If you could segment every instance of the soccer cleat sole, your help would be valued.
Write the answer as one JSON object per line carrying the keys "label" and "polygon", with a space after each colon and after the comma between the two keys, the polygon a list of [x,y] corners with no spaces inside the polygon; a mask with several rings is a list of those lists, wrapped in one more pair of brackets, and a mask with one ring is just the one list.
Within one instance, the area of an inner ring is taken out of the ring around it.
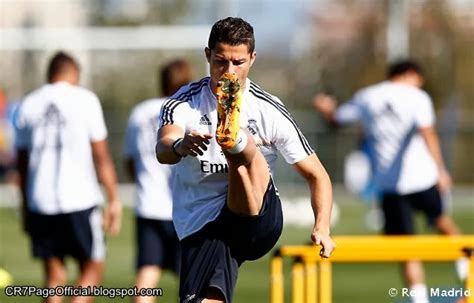
{"label": "soccer cleat sole", "polygon": [[230,149],[234,147],[236,143],[238,133],[240,129],[240,123],[241,91],[241,87],[236,74],[225,73],[219,80],[217,84],[217,89],[216,93],[217,99],[218,125],[216,131],[216,139],[219,145],[224,149]]}

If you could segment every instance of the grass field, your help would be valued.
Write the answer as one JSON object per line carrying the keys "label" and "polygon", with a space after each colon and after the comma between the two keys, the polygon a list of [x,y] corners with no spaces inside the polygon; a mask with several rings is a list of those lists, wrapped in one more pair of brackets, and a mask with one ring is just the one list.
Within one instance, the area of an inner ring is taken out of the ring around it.
{"label": "grass field", "polygon": [[[398,264],[380,263],[374,264],[335,264],[333,275],[333,289],[334,303],[352,303],[407,302],[399,298],[391,299],[387,293],[388,289],[394,287],[400,289],[402,285]],[[16,210],[12,208],[0,208],[0,265],[13,275],[15,285],[42,285],[41,268],[40,263],[30,257],[29,241],[20,229]],[[133,260],[134,256],[132,214],[130,210],[126,210],[123,229],[120,237],[108,239],[107,269],[103,283],[103,287],[129,287],[133,286],[134,272]],[[269,269],[270,253],[259,261],[245,263],[241,269],[234,302],[269,302]],[[364,214],[367,208],[361,204],[355,203],[344,203],[339,205],[341,212],[339,222],[333,229],[333,235],[343,235],[370,234],[375,232],[367,230],[363,221]],[[428,263],[426,267],[428,284],[432,287],[446,287],[459,286],[452,263]],[[474,234],[474,204],[466,204],[461,208],[454,208],[453,217],[466,233]],[[308,243],[310,227],[286,227],[278,245]],[[163,289],[164,295],[158,302],[176,302],[177,290],[176,278],[169,274],[165,274],[160,285]],[[0,296],[0,303],[16,303],[41,302],[39,297],[6,297],[2,289]],[[123,299],[97,298],[96,302],[130,302],[129,298]],[[71,273],[71,285],[75,276],[76,272],[73,262],[68,262],[68,267]],[[422,218],[417,218],[417,224],[423,232],[429,232],[424,225]],[[285,264],[286,272],[286,284],[289,284],[288,273],[290,262]],[[451,302],[454,300],[438,301],[432,303]],[[286,290],[287,302],[289,302],[289,291]]]}

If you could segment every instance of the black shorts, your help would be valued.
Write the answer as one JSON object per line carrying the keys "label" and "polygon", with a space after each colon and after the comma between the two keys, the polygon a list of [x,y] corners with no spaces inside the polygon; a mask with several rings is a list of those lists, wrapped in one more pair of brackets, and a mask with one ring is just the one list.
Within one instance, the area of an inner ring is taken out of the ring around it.
{"label": "black shorts", "polygon": [[50,215],[46,215],[29,212],[28,215],[29,233],[32,241],[33,256],[43,259],[48,259],[52,257],[57,257],[63,259],[68,255],[82,262],[90,260],[101,261],[105,258],[105,240],[102,228],[102,216],[99,207],[93,207],[85,210],[64,214]]}
{"label": "black shorts", "polygon": [[407,195],[401,195],[390,193],[384,193],[382,197],[382,207],[385,219],[385,225],[384,230],[386,235],[396,235],[415,234],[414,221],[414,215],[415,211],[419,211],[423,212],[427,219],[429,225],[433,226],[436,219],[440,217],[443,214],[441,197],[438,190],[435,186],[427,190]]}
{"label": "black shorts", "polygon": [[136,217],[136,224],[137,257],[136,264],[138,269],[143,266],[148,265],[156,265],[164,269],[168,269],[173,271],[178,274],[179,272],[181,256],[179,247],[180,247],[179,241],[172,221],[158,220]]}
{"label": "black shorts", "polygon": [[200,302],[206,294],[206,290],[210,287],[218,288],[223,294],[227,303],[232,302],[232,298],[237,279],[239,266],[245,261],[259,259],[272,249],[281,235],[283,224],[283,218],[280,199],[271,179],[268,188],[265,194],[262,209],[258,216],[241,216],[233,213],[225,206],[218,217],[213,221],[205,225],[202,229],[181,241],[182,253],[182,266],[180,278],[180,303]]}

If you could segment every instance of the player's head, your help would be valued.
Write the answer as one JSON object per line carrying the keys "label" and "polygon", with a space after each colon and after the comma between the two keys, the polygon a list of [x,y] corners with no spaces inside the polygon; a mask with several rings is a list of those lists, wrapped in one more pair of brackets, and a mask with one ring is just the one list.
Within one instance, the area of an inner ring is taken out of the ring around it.
{"label": "player's head", "polygon": [[223,43],[228,44],[232,46],[237,46],[242,44],[246,45],[248,49],[248,53],[253,53],[255,48],[255,40],[253,27],[249,23],[242,19],[237,17],[228,17],[218,21],[212,27],[208,42],[208,49],[215,49],[217,43]]}
{"label": "player's head", "polygon": [[194,77],[194,73],[193,69],[190,64],[186,61],[182,59],[178,59],[170,62],[161,68],[160,73],[160,84],[161,90],[164,96],[170,96],[174,94],[182,86],[187,84],[192,81]]}
{"label": "player's head", "polygon": [[418,87],[422,86],[424,82],[423,72],[420,66],[415,62],[411,60],[400,60],[390,65],[387,71],[387,78],[391,80],[391,81],[402,82]]}
{"label": "player's head", "polygon": [[218,21],[212,27],[205,53],[210,66],[211,85],[214,90],[217,82],[223,73],[236,73],[242,86],[244,86],[250,69],[254,62],[256,57],[255,48],[255,40],[253,28],[249,23],[240,18],[234,17],[228,17]]}
{"label": "player's head", "polygon": [[47,74],[47,81],[50,83],[61,81],[65,81],[75,85],[79,83],[79,77],[80,71],[79,66],[75,60],[69,55],[63,52],[57,52],[51,59],[48,67]]}

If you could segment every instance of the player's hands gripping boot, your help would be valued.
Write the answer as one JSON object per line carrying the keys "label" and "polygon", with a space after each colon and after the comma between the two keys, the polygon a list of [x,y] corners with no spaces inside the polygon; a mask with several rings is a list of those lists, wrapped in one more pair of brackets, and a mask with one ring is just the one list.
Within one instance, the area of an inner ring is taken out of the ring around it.
{"label": "player's hands gripping boot", "polygon": [[216,93],[217,99],[218,125],[216,131],[216,138],[217,142],[223,149],[227,150],[233,148],[236,143],[238,133],[240,129],[240,123],[241,91],[241,87],[236,74],[226,73],[218,80]]}

